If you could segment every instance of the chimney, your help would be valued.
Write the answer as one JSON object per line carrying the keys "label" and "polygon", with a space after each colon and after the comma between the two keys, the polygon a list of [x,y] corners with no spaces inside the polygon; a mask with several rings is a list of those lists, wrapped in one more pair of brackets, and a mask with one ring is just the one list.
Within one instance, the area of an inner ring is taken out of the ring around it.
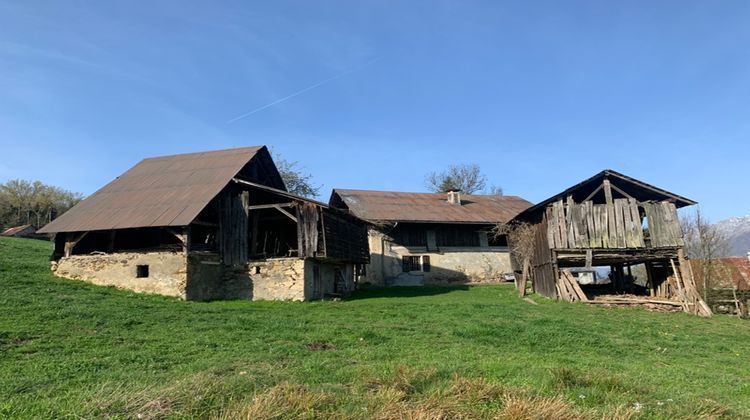
{"label": "chimney", "polygon": [[461,205],[461,191],[459,190],[449,190],[447,193],[447,199],[448,203],[453,204]]}

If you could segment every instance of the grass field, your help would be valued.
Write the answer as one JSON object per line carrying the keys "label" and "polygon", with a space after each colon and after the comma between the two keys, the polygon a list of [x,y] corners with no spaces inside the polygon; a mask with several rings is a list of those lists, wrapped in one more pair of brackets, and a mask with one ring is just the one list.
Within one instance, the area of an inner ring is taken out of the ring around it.
{"label": "grass field", "polygon": [[750,414],[750,323],[721,315],[706,320],[685,314],[650,313],[639,309],[611,309],[537,299],[537,306],[516,298],[511,285],[454,288],[409,288],[360,291],[349,301],[296,303],[288,302],[185,302],[158,296],[137,294],[53,277],[48,270],[49,242],[0,238],[0,417],[20,418],[81,417],[159,418],[163,417],[280,418],[649,418],[742,417]]}

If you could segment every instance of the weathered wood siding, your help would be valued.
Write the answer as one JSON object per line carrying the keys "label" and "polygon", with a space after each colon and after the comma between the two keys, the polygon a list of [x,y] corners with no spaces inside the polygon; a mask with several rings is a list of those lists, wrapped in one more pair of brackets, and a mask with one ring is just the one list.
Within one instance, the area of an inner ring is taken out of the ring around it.
{"label": "weathered wood siding", "polygon": [[329,258],[342,261],[348,261],[362,264],[368,263],[370,254],[369,250],[367,226],[363,223],[356,223],[344,217],[334,214],[329,210],[323,210],[324,242],[326,250],[326,256]]}
{"label": "weathered wood siding", "polygon": [[664,202],[658,203],[643,203],[641,204],[645,211],[648,223],[650,242],[652,247],[667,247],[676,246],[680,247],[684,246],[683,232],[679,222],[676,207],[673,203]]}
{"label": "weathered wood siding", "polygon": [[582,203],[574,203],[569,199],[565,205],[562,200],[552,203],[546,210],[546,217],[548,221],[547,239],[551,249],[611,248],[645,248],[645,244],[637,200],[631,199],[615,199],[612,204],[594,204],[590,200]]}
{"label": "weathered wood siding", "polygon": [[545,214],[540,223],[536,225],[535,238],[534,236],[535,248],[532,264],[534,291],[543,295],[553,298],[557,297],[557,292],[555,287],[556,281],[554,273],[553,258],[547,234],[549,222]]}
{"label": "weathered wood siding", "polygon": [[235,191],[228,189],[222,195],[220,203],[219,221],[220,235],[220,250],[224,265],[242,265],[246,263],[249,255],[248,242],[248,212],[247,208],[249,195],[248,191]]}
{"label": "weathered wood siding", "polygon": [[312,203],[304,202],[296,206],[296,212],[298,236],[298,255],[306,257],[320,257],[325,256],[325,251],[319,248],[319,231],[318,227],[320,222],[320,207]]}

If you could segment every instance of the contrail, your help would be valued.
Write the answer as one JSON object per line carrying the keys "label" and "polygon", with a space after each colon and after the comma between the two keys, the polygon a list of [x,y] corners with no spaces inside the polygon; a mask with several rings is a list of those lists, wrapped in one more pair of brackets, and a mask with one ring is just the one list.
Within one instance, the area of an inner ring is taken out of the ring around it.
{"label": "contrail", "polygon": [[300,95],[306,92],[343,77],[347,75],[363,69],[373,64],[381,59],[383,57],[379,57],[366,63],[359,67],[353,68],[331,77],[318,82],[284,97],[276,100],[267,104],[231,119],[227,121],[227,125],[242,119],[273,106]]}

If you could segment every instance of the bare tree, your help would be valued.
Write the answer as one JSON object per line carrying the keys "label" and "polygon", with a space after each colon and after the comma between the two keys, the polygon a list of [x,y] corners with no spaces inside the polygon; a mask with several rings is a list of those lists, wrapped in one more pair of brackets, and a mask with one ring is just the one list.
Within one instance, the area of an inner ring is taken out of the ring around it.
{"label": "bare tree", "polygon": [[296,161],[289,161],[285,159],[278,154],[271,151],[274,158],[274,162],[288,191],[295,194],[305,197],[314,197],[318,195],[320,187],[313,184],[312,175],[304,172],[298,167],[299,163]]}
{"label": "bare tree", "polygon": [[703,300],[706,301],[708,289],[712,286],[714,278],[717,276],[720,265],[717,260],[721,257],[726,256],[729,250],[729,241],[725,234],[724,234],[704,216],[700,208],[697,208],[694,213],[691,213],[681,216],[680,221],[685,240],[685,246],[688,256],[693,259],[699,261],[697,269],[699,275],[702,280],[703,296]]}
{"label": "bare tree", "polygon": [[488,187],[487,187],[484,192],[487,195],[493,195],[502,196],[504,195],[504,191],[502,187],[496,185],[492,185]]}
{"label": "bare tree", "polygon": [[536,229],[534,225],[523,222],[519,222],[511,224],[506,224],[500,223],[495,226],[492,231],[495,237],[506,235],[512,257],[521,268],[520,280],[517,276],[515,283],[520,295],[524,297],[526,289],[526,285],[531,276],[531,266],[535,251],[535,237]]}
{"label": "bare tree", "polygon": [[433,172],[427,175],[426,180],[426,185],[428,189],[434,192],[445,192],[453,190],[459,190],[467,194],[473,194],[482,190],[487,186],[487,179],[481,172],[480,167],[476,164],[463,164],[461,165],[452,165],[446,170],[439,172]]}

